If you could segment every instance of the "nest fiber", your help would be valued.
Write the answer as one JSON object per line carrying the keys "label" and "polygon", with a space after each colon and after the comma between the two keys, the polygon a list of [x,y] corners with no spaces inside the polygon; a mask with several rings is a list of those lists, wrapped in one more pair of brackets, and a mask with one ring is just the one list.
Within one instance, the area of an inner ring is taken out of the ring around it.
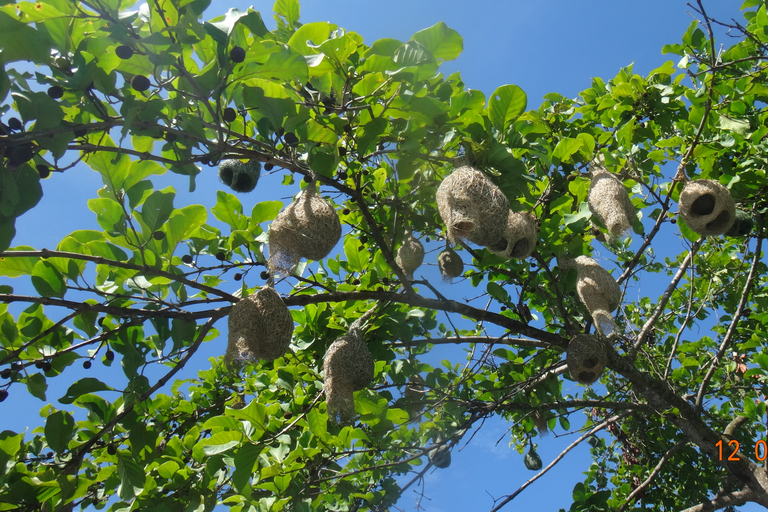
{"label": "nest fiber", "polygon": [[602,341],[592,335],[580,334],[571,339],[567,348],[567,356],[566,360],[570,375],[575,380],[585,385],[593,383],[599,379],[605,367],[607,359],[607,354],[606,349]]}
{"label": "nest fiber", "polygon": [[299,198],[283,210],[271,224],[269,232],[269,267],[272,272],[278,274],[284,273],[290,274],[300,259],[319,260],[327,256],[339,240],[341,235],[341,226],[338,215],[330,203],[317,195],[316,186],[312,184],[303,192]]}
{"label": "nest fiber", "polygon": [[436,198],[440,215],[447,228],[448,238],[453,241],[468,240],[481,246],[488,246],[498,242],[503,236],[508,216],[509,204],[505,195],[484,173],[471,167],[466,166],[457,169],[442,181],[437,191]]}
{"label": "nest fiber", "polygon": [[250,192],[254,189],[259,179],[261,170],[261,164],[257,161],[242,162],[238,160],[222,160],[219,165],[218,175],[220,180],[226,185],[236,192]]}
{"label": "nest fiber", "polygon": [[410,232],[406,232],[403,242],[397,253],[396,263],[403,271],[408,279],[413,279],[413,272],[422,264],[424,256],[424,248],[420,241],[413,236]]}
{"label": "nest fiber", "polygon": [[508,214],[506,225],[506,229],[502,237],[494,244],[488,247],[493,253],[506,258],[517,258],[522,259],[526,258],[532,254],[536,246],[538,237],[538,232],[535,218],[531,214],[514,212],[510,210]]}
{"label": "nest fiber", "polygon": [[442,469],[449,467],[451,463],[451,453],[449,447],[446,445],[442,445],[430,453],[430,460],[435,467]]}
{"label": "nest fiber", "polygon": [[736,217],[735,210],[735,205],[729,190],[715,180],[695,180],[687,183],[680,195],[679,202],[680,215],[691,230],[700,235],[707,236],[716,236],[727,232],[733,225]]}
{"label": "nest fiber", "polygon": [[424,408],[425,394],[425,387],[426,383],[421,375],[417,374],[410,377],[403,394],[405,402],[405,406],[411,422],[416,421],[420,416]]}
{"label": "nest fiber", "polygon": [[323,365],[324,375],[324,387],[327,399],[327,408],[329,417],[339,424],[350,424],[354,418],[354,403],[353,392],[363,389],[368,386],[373,379],[374,369],[374,361],[359,329],[354,328],[331,344],[324,357]]}
{"label": "nest fiber", "polygon": [[263,359],[271,361],[282,356],[288,351],[294,327],[293,319],[289,310],[277,292],[272,287],[264,287],[256,293],[242,299],[233,306],[228,319],[228,345],[225,358],[228,363],[239,363]]}
{"label": "nest fiber", "polygon": [[611,335],[617,330],[611,314],[619,305],[621,300],[621,291],[620,287],[613,277],[592,258],[585,256],[579,256],[574,261],[577,272],[577,291],[580,298],[589,311],[597,328],[601,334],[607,337]]}
{"label": "nest fiber", "polygon": [[605,225],[612,237],[618,237],[628,231],[636,216],[634,207],[629,197],[628,193],[621,180],[598,163],[593,163],[591,182],[588,197],[588,204],[591,212]]}
{"label": "nest fiber", "polygon": [[464,266],[463,262],[459,254],[452,249],[449,248],[442,251],[438,256],[438,265],[444,281],[449,281],[454,278],[461,276],[463,274]]}

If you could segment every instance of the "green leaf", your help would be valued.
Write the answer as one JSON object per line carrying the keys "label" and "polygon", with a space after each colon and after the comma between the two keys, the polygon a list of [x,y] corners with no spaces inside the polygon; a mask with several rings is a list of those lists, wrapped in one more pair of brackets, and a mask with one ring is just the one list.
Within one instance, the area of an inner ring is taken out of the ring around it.
{"label": "green leaf", "polygon": [[234,431],[225,431],[214,434],[203,442],[203,450],[204,454],[209,456],[224,452],[232,448],[241,444],[244,439],[244,435],[240,432]]}
{"label": "green leaf", "polygon": [[700,237],[700,235],[696,233],[692,230],[679,215],[677,218],[677,225],[680,230],[681,234],[687,239],[692,242],[696,242]]}
{"label": "green leaf", "polygon": [[300,6],[298,0],[277,0],[273,7],[276,17],[280,17],[283,18],[288,26],[293,26],[299,21],[300,15]]}
{"label": "green leaf", "polygon": [[504,304],[507,304],[511,302],[511,299],[508,292],[504,288],[498,284],[494,282],[489,282],[487,285],[487,291],[491,297]]}
{"label": "green leaf", "polygon": [[30,375],[26,378],[26,382],[27,388],[30,394],[41,400],[46,401],[46,396],[47,384],[45,376],[41,373],[35,373]]}
{"label": "green leaf", "polygon": [[257,225],[261,224],[261,223],[274,220],[283,207],[283,203],[280,201],[266,201],[255,204],[251,213],[251,229]]}
{"label": "green leaf", "polygon": [[348,269],[352,272],[360,272],[363,270],[366,260],[361,252],[358,248],[360,246],[360,242],[356,239],[352,237],[347,237],[344,243],[344,251],[349,265]]}
{"label": "green leaf", "polygon": [[95,378],[87,377],[77,381],[70,386],[64,396],[58,400],[63,404],[70,404],[83,395],[100,391],[115,391],[112,387]]}
{"label": "green leaf", "polygon": [[111,199],[103,198],[94,198],[88,200],[87,204],[90,210],[97,214],[97,223],[107,232],[124,231],[126,219],[123,209],[119,203]]}
{"label": "green leaf", "polygon": [[155,191],[147,198],[143,205],[141,212],[141,218],[148,229],[147,235],[150,236],[153,232],[161,229],[169,218],[174,209],[173,204],[175,196],[175,192],[172,187],[168,187],[162,191]]}
{"label": "green leaf", "polygon": [[219,190],[217,193],[217,199],[216,204],[210,209],[216,219],[229,225],[232,230],[241,230],[246,228],[247,220],[242,216],[243,210],[242,205],[237,197],[224,191]]}
{"label": "green leaf", "polygon": [[527,103],[527,97],[524,91],[519,87],[515,85],[505,85],[496,89],[489,99],[488,112],[492,124],[499,132],[505,132],[508,126],[525,111]]}
{"label": "green leaf", "polygon": [[37,292],[43,297],[56,297],[63,298],[67,290],[65,280],[59,271],[48,261],[42,260],[36,263],[31,274],[31,281]]}
{"label": "green leaf", "polygon": [[123,500],[131,500],[142,492],[146,479],[145,470],[131,458],[118,454],[117,472],[119,477],[120,485],[118,492],[118,496]]}
{"label": "green leaf", "polygon": [[321,414],[316,408],[312,408],[307,414],[307,419],[310,430],[314,435],[321,439],[325,438],[327,434],[327,422],[328,418],[327,415]]}
{"label": "green leaf", "polygon": [[459,33],[449,27],[442,21],[428,28],[420,31],[412,35],[412,39],[420,43],[429,50],[436,60],[443,60],[448,61],[456,59],[461,53],[463,49],[463,40]]}
{"label": "green leaf", "polygon": [[74,435],[75,429],[75,424],[74,419],[67,411],[57,411],[47,417],[45,428],[46,443],[56,452],[60,453],[66,450]]}
{"label": "green leaf", "polygon": [[265,431],[266,427],[267,409],[265,405],[253,399],[245,408],[239,409],[228,408],[224,411],[226,415],[237,419],[248,421],[258,434],[253,434],[251,439],[256,439]]}
{"label": "green leaf", "polygon": [[576,138],[563,138],[558,143],[553,152],[553,158],[555,158],[562,162],[568,163],[572,162],[571,156],[576,153],[579,152],[583,145],[586,141],[584,139]]}
{"label": "green leaf", "polygon": [[[30,275],[36,264],[40,259],[39,257],[33,257],[0,257],[0,276],[11,277],[18,277],[22,275]],[[23,246],[12,248],[11,251],[34,251],[33,247]]]}
{"label": "green leaf", "polygon": [[4,12],[0,12],[0,46],[3,50],[2,56],[4,63],[9,63],[22,60],[26,60],[41,64],[47,64],[50,59],[50,43],[42,32],[16,20]]}

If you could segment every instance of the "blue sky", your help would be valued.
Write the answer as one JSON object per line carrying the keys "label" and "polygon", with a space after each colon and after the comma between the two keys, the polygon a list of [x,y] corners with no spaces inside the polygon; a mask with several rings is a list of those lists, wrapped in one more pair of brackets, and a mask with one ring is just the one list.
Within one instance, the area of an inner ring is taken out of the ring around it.
{"label": "blue sky", "polygon": [[[361,34],[368,44],[385,36],[405,41],[415,32],[442,21],[464,36],[464,52],[457,60],[442,67],[445,75],[460,70],[467,87],[489,93],[502,84],[517,84],[528,93],[528,108],[536,108],[544,95],[553,91],[572,98],[590,86],[592,77],[612,78],[622,67],[634,62],[636,72],[643,74],[674,58],[661,54],[663,44],[677,43],[692,19],[692,11],[683,0],[608,1],[562,0],[538,1],[524,0],[502,1],[389,0],[385,2],[361,2],[357,0],[304,0],[302,7],[302,22],[328,21]],[[497,497],[513,492],[536,473],[524,469],[521,456],[510,446],[504,423],[490,420],[468,445],[452,452],[452,465],[447,469],[431,471],[425,478],[420,511],[437,512],[460,510],[490,510],[492,501],[489,495]],[[68,233],[76,229],[98,228],[93,216],[84,205],[101,185],[99,175],[83,167],[43,181],[45,196],[38,207],[24,215],[17,223],[18,235],[13,244],[52,248]],[[570,504],[570,492],[592,463],[587,448],[582,446],[570,453],[552,472],[529,488],[504,510],[557,510]],[[186,178],[168,174],[156,180],[156,188],[174,184],[178,193],[176,205],[199,203],[212,206],[218,187],[214,169],[206,168],[198,181],[198,190],[193,194],[186,193]],[[38,422],[38,411],[44,404],[14,392],[0,408],[0,428],[23,429],[25,424]],[[279,197],[287,198],[296,191],[277,187],[280,175],[264,178],[255,192],[241,197],[247,212],[253,203]],[[576,438],[572,435],[560,438],[550,435],[537,441],[545,466]],[[726,20],[739,16],[738,3],[715,0],[705,3],[710,16]],[[188,368],[188,377],[208,364],[205,358],[223,353],[223,344],[208,343]],[[458,363],[463,357],[462,348],[440,348],[429,357],[432,364],[446,357]],[[248,8],[249,2],[213,0],[208,17],[224,13],[229,7]],[[408,490],[396,507],[404,511],[416,511],[418,495]],[[255,3],[254,8],[260,11],[270,27],[272,1]],[[62,390],[49,393],[48,400],[54,402],[69,385],[63,381],[56,383]],[[462,293],[440,282],[438,289],[452,297]],[[423,273],[439,282],[434,266]],[[106,371],[95,363],[90,376]],[[226,287],[232,292],[240,286],[232,281]],[[758,510],[757,506],[746,506],[741,511]],[[9,410],[18,411],[13,417],[5,416]]]}

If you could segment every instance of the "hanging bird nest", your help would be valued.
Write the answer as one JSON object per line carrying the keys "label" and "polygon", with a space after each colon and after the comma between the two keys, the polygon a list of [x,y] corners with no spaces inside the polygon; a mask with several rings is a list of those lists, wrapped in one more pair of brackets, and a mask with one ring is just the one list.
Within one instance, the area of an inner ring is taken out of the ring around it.
{"label": "hanging bird nest", "polygon": [[408,279],[413,279],[413,272],[422,264],[424,256],[424,248],[420,241],[413,236],[410,231],[406,231],[403,243],[397,252],[396,263],[403,271]]}
{"label": "hanging bird nest", "polygon": [[443,280],[447,282],[463,274],[464,266],[463,262],[459,254],[452,249],[448,248],[440,252],[438,256],[438,264]]}
{"label": "hanging bird nest", "polygon": [[353,392],[361,390],[368,386],[373,379],[374,373],[374,361],[359,329],[353,324],[349,332],[332,343],[325,354],[323,363],[324,379],[324,387],[326,395],[328,415],[332,420],[341,425],[350,424],[355,417]]}
{"label": "hanging bird nest", "polygon": [[449,467],[451,463],[451,455],[450,448],[446,445],[442,445],[436,449],[431,452],[429,456],[430,460],[435,467],[442,469]]}
{"label": "hanging bird nest", "polygon": [[253,191],[259,179],[261,171],[261,165],[259,161],[253,160],[246,162],[231,159],[221,161],[219,165],[218,172],[219,179],[226,185],[236,192],[241,192],[243,193]]}
{"label": "hanging bird nest", "polygon": [[736,218],[735,205],[729,190],[715,180],[694,180],[687,183],[680,194],[679,201],[679,209],[681,217],[692,231],[703,236],[716,236],[727,232],[732,226]]}
{"label": "hanging bird nest", "polygon": [[313,183],[303,192],[299,198],[283,210],[272,223],[269,230],[269,270],[276,275],[291,273],[300,259],[320,260],[327,256],[339,240],[341,235],[341,226],[338,215],[330,203],[317,195],[316,185]]}
{"label": "hanging bird nest", "polygon": [[522,259],[526,258],[532,254],[536,246],[538,239],[538,232],[535,217],[527,213],[520,213],[509,210],[508,217],[506,223],[506,229],[502,237],[494,244],[487,248],[493,253],[506,258],[515,258]]}
{"label": "hanging bird nest", "polygon": [[426,392],[425,387],[426,383],[421,375],[416,374],[410,377],[403,394],[406,409],[409,415],[409,421],[414,422],[419,418],[424,408],[425,392]]}
{"label": "hanging bird nest", "polygon": [[616,326],[611,314],[619,305],[621,301],[621,291],[620,287],[613,277],[592,258],[585,256],[579,256],[574,261],[577,272],[577,292],[581,300],[588,309],[599,332],[606,337],[611,336],[616,330]]}
{"label": "hanging bird nest", "polygon": [[228,364],[241,364],[248,361],[255,361],[262,359],[270,361],[281,357],[288,351],[294,327],[293,319],[289,310],[277,292],[272,287],[264,287],[257,292],[241,300],[232,306],[228,319],[228,345],[225,358]]}
{"label": "hanging bird nest", "polygon": [[447,228],[448,238],[454,242],[461,240],[468,240],[481,246],[487,246],[496,243],[502,238],[508,217],[509,203],[502,191],[483,172],[468,166],[457,169],[442,181],[437,191],[436,198],[440,215]]}
{"label": "hanging bird nest", "polygon": [[607,360],[607,351],[602,341],[593,336],[585,334],[580,334],[573,337],[568,344],[566,361],[571,377],[578,382],[586,385],[591,384],[598,380],[604,370]]}
{"label": "hanging bird nest", "polygon": [[588,197],[588,204],[591,212],[606,226],[611,237],[620,237],[629,230],[636,217],[635,210],[628,193],[622,182],[618,177],[607,170],[601,162],[596,161],[592,163],[591,182]]}

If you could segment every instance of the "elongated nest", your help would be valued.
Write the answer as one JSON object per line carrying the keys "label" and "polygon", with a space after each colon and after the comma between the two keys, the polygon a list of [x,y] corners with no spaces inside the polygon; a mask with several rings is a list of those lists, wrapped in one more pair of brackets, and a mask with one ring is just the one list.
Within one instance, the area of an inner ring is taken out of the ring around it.
{"label": "elongated nest", "polygon": [[695,180],[687,183],[680,195],[679,202],[679,211],[681,216],[690,229],[699,235],[708,236],[717,236],[726,232],[733,226],[736,216],[734,202],[728,189],[715,180]]}
{"label": "elongated nest", "polygon": [[425,396],[426,391],[425,387],[426,383],[421,375],[417,374],[410,377],[403,394],[405,402],[405,406],[411,422],[418,420],[424,408]]}
{"label": "elongated nest", "polygon": [[595,162],[593,166],[591,181],[588,197],[589,210],[606,226],[612,238],[621,236],[629,230],[636,217],[635,210],[628,193],[621,180],[602,166],[602,164]]}
{"label": "elongated nest", "polygon": [[567,356],[566,360],[570,375],[575,380],[586,385],[591,384],[598,380],[604,370],[607,360],[607,351],[602,341],[593,336],[585,334],[579,334],[570,339],[567,349]]}
{"label": "elongated nest", "polygon": [[261,171],[261,163],[255,160],[244,162],[231,159],[221,161],[219,165],[218,172],[219,179],[226,185],[236,192],[245,193],[253,190],[258,182]]}
{"label": "elongated nest", "polygon": [[452,249],[448,248],[438,254],[438,264],[442,277],[444,281],[450,281],[454,278],[461,276],[464,270],[464,264],[459,254]]}
{"label": "elongated nest", "polygon": [[373,379],[374,369],[374,361],[359,329],[354,328],[332,343],[325,354],[323,363],[324,377],[324,385],[327,401],[327,407],[329,418],[341,425],[350,424],[355,417],[353,393],[368,386]]}
{"label": "elongated nest", "polygon": [[241,300],[232,306],[228,319],[228,343],[225,359],[229,365],[241,364],[248,361],[255,361],[262,359],[270,361],[281,357],[288,351],[294,327],[293,319],[289,310],[277,292],[272,287],[264,287],[257,292]]}
{"label": "elongated nest", "polygon": [[520,213],[510,210],[507,217],[506,228],[502,237],[494,244],[488,247],[493,253],[506,258],[515,258],[522,259],[526,258],[532,254],[536,246],[538,239],[538,231],[535,217],[527,213]]}
{"label": "elongated nest", "polygon": [[447,228],[448,238],[453,241],[468,240],[481,246],[488,246],[498,242],[503,236],[508,215],[509,203],[502,191],[483,172],[468,166],[457,169],[442,181],[437,191],[436,198],[440,215]]}
{"label": "elongated nest", "polygon": [[403,271],[408,279],[413,279],[413,272],[422,264],[424,256],[424,248],[420,241],[413,236],[410,232],[406,232],[403,243],[397,252],[396,263]]}
{"label": "elongated nest", "polygon": [[603,268],[592,258],[585,256],[579,256],[574,261],[577,272],[577,291],[580,298],[589,311],[597,328],[602,335],[608,337],[616,332],[616,326],[611,313],[619,306],[621,299],[621,290],[619,285],[607,270]]}
{"label": "elongated nest", "polygon": [[341,235],[341,226],[337,212],[330,203],[317,195],[314,182],[298,198],[282,211],[272,223],[269,230],[269,260],[268,265],[271,272],[277,275],[291,273],[300,259],[320,260],[327,256],[339,240]]}

